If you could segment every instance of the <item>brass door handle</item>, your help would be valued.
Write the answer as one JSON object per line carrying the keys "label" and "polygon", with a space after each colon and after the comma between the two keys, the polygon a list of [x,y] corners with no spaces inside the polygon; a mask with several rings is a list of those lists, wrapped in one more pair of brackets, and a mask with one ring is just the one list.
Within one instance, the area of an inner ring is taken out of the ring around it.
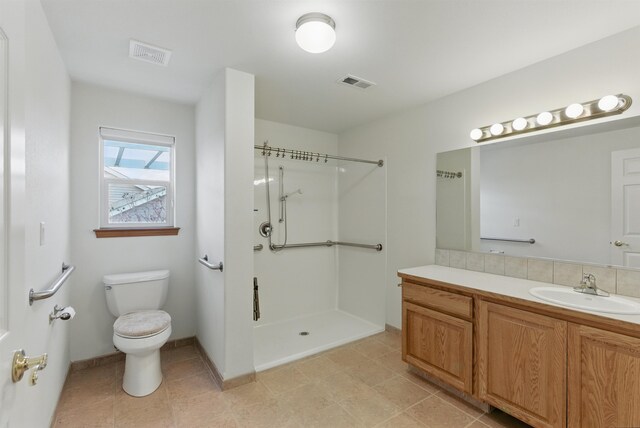
{"label": "brass door handle", "polygon": [[615,246],[619,247],[624,246],[628,246],[628,244],[619,240],[616,240],[614,243]]}
{"label": "brass door handle", "polygon": [[35,370],[31,377],[31,385],[35,384],[37,380],[37,371],[42,370],[46,367],[48,358],[47,354],[45,353],[37,357],[27,357],[24,350],[20,349],[14,352],[12,367],[12,381],[15,383],[21,380],[25,372],[32,368]]}

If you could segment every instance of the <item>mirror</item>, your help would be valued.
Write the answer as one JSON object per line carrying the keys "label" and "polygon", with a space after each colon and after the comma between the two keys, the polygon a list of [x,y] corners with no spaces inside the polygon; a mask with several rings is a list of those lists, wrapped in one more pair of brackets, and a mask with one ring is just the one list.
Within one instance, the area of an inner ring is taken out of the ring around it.
{"label": "mirror", "polygon": [[496,253],[525,257],[539,257],[640,268],[640,126],[636,117],[492,144],[483,145],[437,154],[436,209],[437,213],[436,248]]}

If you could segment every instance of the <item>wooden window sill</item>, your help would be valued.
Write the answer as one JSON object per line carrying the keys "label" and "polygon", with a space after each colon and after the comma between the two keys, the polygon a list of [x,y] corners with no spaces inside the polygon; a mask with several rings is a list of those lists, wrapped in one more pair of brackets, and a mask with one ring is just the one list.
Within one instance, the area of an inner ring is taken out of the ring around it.
{"label": "wooden window sill", "polygon": [[97,238],[131,237],[154,236],[159,236],[178,235],[180,228],[178,227],[160,227],[158,228],[115,228],[111,229],[107,228],[99,229],[94,229]]}

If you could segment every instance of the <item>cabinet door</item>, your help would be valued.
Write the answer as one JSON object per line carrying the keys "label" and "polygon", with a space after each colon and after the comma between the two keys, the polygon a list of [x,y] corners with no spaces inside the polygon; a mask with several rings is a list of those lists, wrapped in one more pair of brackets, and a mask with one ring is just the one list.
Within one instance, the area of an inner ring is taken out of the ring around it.
{"label": "cabinet door", "polygon": [[569,384],[568,394],[569,410],[569,427],[635,427],[640,426],[640,366],[640,339],[579,325],[569,324],[568,374]]}
{"label": "cabinet door", "polygon": [[460,390],[472,394],[472,323],[404,301],[403,306],[403,360],[423,370],[427,373],[447,383]]}
{"label": "cabinet door", "polygon": [[479,306],[478,335],[479,393],[481,399],[532,425],[539,427],[566,427],[566,372],[567,322],[497,304],[481,301]]}

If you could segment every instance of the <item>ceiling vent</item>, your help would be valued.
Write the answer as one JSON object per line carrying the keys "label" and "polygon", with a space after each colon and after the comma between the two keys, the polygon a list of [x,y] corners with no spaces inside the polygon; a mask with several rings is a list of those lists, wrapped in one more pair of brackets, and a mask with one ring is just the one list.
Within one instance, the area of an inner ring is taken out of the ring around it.
{"label": "ceiling vent", "polygon": [[135,59],[163,66],[167,66],[171,57],[172,51],[156,46],[151,45],[135,40],[131,39],[130,44],[129,57]]}
{"label": "ceiling vent", "polygon": [[372,86],[377,85],[375,83],[352,75],[346,75],[346,76],[338,80],[337,79],[337,83],[357,88],[362,89],[366,89]]}

